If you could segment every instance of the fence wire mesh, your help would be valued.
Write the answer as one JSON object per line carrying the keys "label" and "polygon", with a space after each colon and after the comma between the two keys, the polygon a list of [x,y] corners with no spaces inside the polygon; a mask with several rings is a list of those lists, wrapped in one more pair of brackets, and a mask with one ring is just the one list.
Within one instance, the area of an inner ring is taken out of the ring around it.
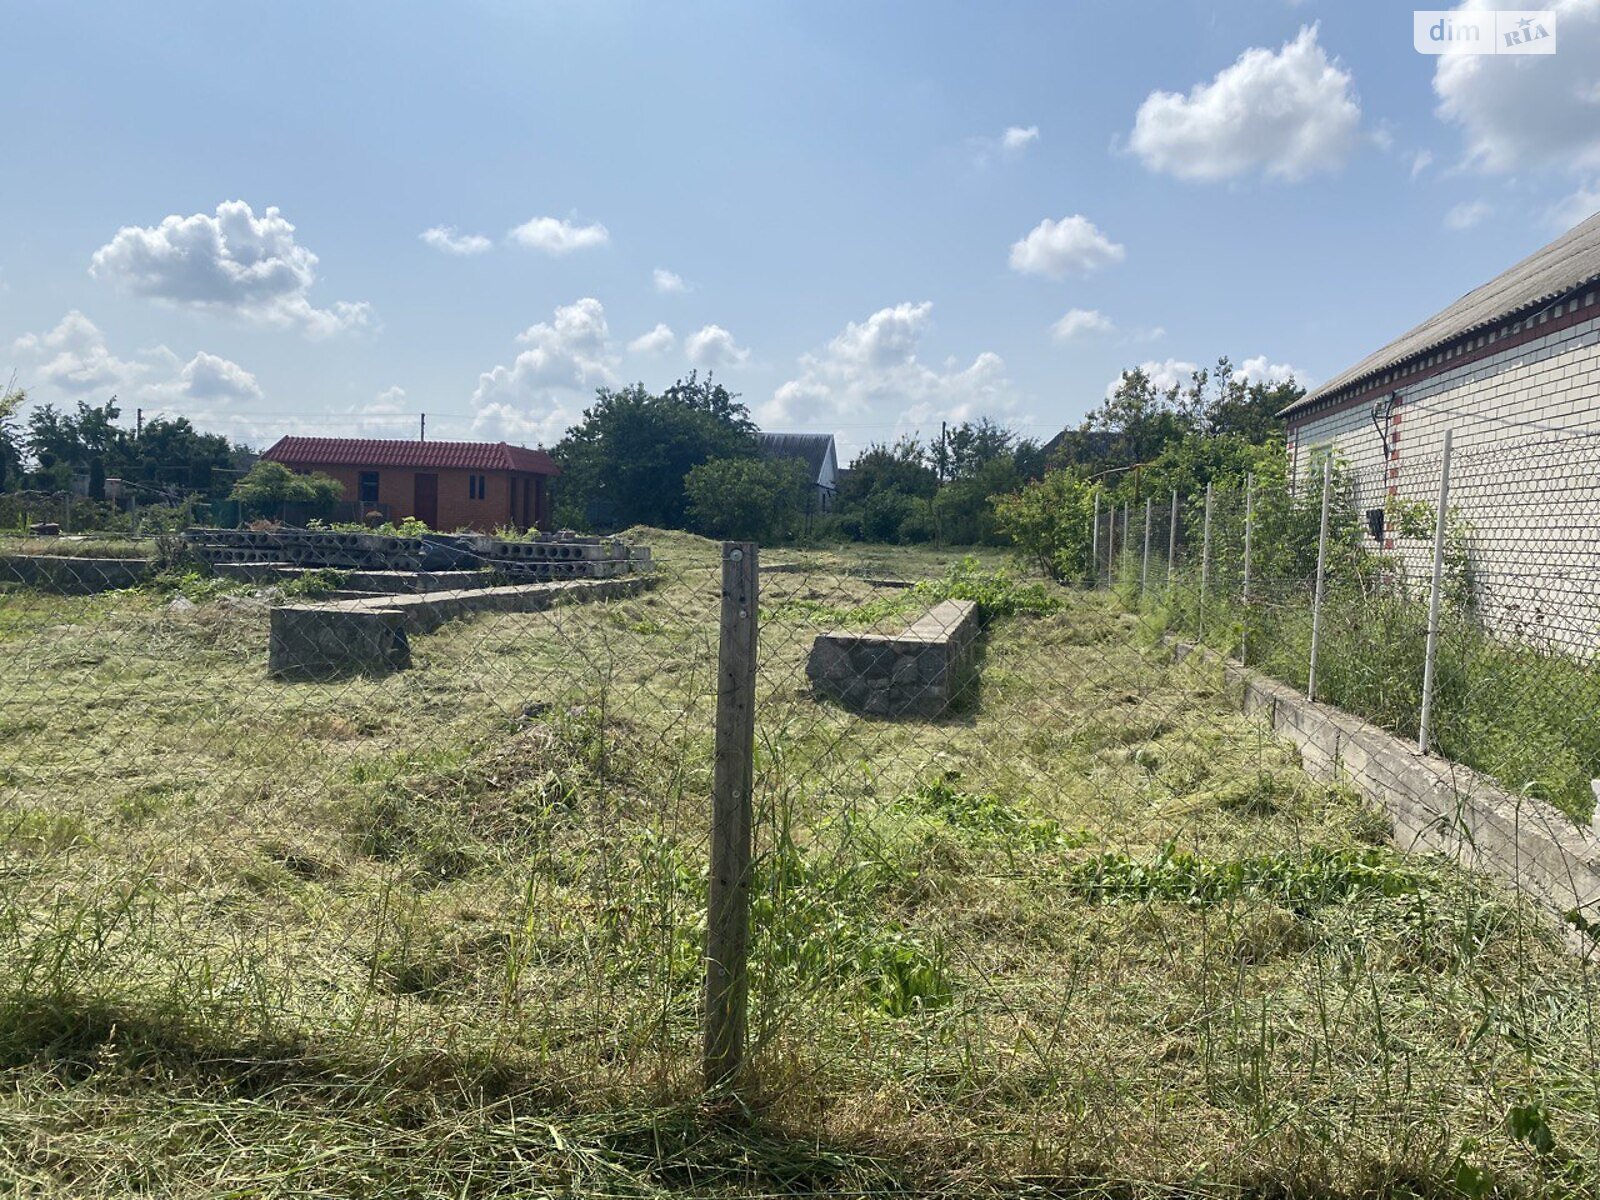
{"label": "fence wire mesh", "polygon": [[[1599,773],[1595,442],[1569,439],[1460,454],[1451,465],[1429,757],[1399,753],[1420,727],[1440,462],[1409,456],[1402,473],[1332,462],[1324,539],[1320,471],[1105,502],[1084,580],[1026,579],[998,558],[905,547],[760,551],[750,872],[749,1035],[740,1120],[702,1106],[701,1039],[724,551],[690,535],[643,529],[557,557],[467,538],[393,547],[204,535],[17,544],[0,563],[0,1074],[0,1168],[21,1194],[888,1194],[1078,1190],[1357,1193],[1441,1178],[1466,1191],[1589,1189],[1600,1176],[1600,1081],[1588,932],[1594,915],[1590,780]],[[1314,616],[1318,631],[1317,708],[1305,706]],[[1405,792],[1412,767],[1442,781],[1420,799]]]}

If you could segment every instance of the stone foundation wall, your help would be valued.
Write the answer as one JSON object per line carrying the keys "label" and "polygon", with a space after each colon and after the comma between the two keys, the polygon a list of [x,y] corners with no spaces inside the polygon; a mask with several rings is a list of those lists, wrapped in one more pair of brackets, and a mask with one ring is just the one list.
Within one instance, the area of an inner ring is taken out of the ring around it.
{"label": "stone foundation wall", "polygon": [[978,627],[977,607],[972,601],[951,600],[940,603],[903,632],[893,635],[835,632],[818,635],[807,664],[807,674],[817,693],[871,716],[935,718],[947,712],[974,678]]}

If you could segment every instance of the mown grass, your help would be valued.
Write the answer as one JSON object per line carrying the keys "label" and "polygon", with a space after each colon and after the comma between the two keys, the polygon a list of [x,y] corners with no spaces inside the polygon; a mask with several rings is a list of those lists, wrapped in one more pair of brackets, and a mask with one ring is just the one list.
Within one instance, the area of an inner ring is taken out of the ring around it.
{"label": "mown grass", "polygon": [[[1058,591],[1059,611],[991,620],[976,695],[941,722],[868,721],[811,697],[803,664],[823,617],[879,604],[890,550],[857,575],[845,555],[810,553],[801,572],[764,575],[759,685],[751,1071],[743,1109],[702,1100],[696,1054],[719,573],[714,546],[656,531],[661,586],[626,601],[458,622],[413,642],[414,668],[386,678],[282,685],[264,677],[266,614],[213,599],[178,613],[155,593],[0,599],[0,1188],[35,1195],[694,1195],[900,1193],[1454,1194],[1457,1179],[1513,1191],[1586,1186],[1596,1164],[1596,1069],[1587,964],[1567,954],[1544,918],[1486,882],[1385,847],[1383,822],[1343,790],[1309,780],[1260,726],[1233,713],[1214,672],[1139,648],[1137,623],[1106,597]],[[949,564],[919,553],[900,573],[942,578]]]}
{"label": "mown grass", "polygon": [[[1430,740],[1437,753],[1490,775],[1512,793],[1549,801],[1581,824],[1588,824],[1596,808],[1592,782],[1600,772],[1600,669],[1557,649],[1493,633],[1471,613],[1447,603],[1441,611]],[[1325,597],[1317,677],[1317,697],[1405,737],[1416,738],[1419,729],[1428,623],[1427,599],[1366,590],[1341,581],[1331,583]],[[1146,622],[1195,637],[1233,655],[1244,646],[1251,666],[1290,684],[1306,686],[1312,623],[1310,588],[1263,587],[1258,580],[1255,601],[1247,612],[1238,599],[1237,583],[1210,588],[1203,607],[1194,572],[1179,572],[1173,591],[1153,590],[1142,605]],[[1129,607],[1139,609],[1137,578],[1131,562],[1123,565],[1121,594]]]}

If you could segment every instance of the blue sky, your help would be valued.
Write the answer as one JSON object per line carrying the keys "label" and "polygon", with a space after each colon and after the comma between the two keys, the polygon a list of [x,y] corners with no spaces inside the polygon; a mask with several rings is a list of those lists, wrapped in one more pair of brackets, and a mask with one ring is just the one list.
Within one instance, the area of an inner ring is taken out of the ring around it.
{"label": "blue sky", "polygon": [[1410,9],[1375,3],[573,3],[94,5],[11,2],[0,19],[8,56],[0,201],[0,357],[39,402],[106,397],[267,443],[283,432],[409,435],[426,410],[430,436],[552,442],[600,383],[664,386],[695,365],[714,369],[771,428],[834,430],[848,447],[984,412],[1041,438],[1082,417],[1123,367],[1147,362],[1166,375],[1225,353],[1256,371],[1324,379],[1600,207],[1600,0],[1560,0],[1557,55],[1442,60],[1414,53]]}

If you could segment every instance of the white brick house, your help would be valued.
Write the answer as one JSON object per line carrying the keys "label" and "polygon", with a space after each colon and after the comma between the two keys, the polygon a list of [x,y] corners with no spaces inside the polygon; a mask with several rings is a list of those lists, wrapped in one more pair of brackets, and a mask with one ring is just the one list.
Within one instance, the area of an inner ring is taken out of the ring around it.
{"label": "white brick house", "polygon": [[1383,520],[1387,500],[1435,502],[1445,429],[1453,429],[1450,508],[1464,523],[1480,611],[1492,627],[1539,644],[1587,654],[1600,648],[1600,215],[1595,216],[1284,409],[1289,453],[1297,477],[1307,471],[1314,451],[1331,445],[1354,479],[1357,507],[1367,513],[1373,543],[1399,556],[1412,580],[1426,577],[1431,547],[1428,538],[1398,536],[1392,514]]}

